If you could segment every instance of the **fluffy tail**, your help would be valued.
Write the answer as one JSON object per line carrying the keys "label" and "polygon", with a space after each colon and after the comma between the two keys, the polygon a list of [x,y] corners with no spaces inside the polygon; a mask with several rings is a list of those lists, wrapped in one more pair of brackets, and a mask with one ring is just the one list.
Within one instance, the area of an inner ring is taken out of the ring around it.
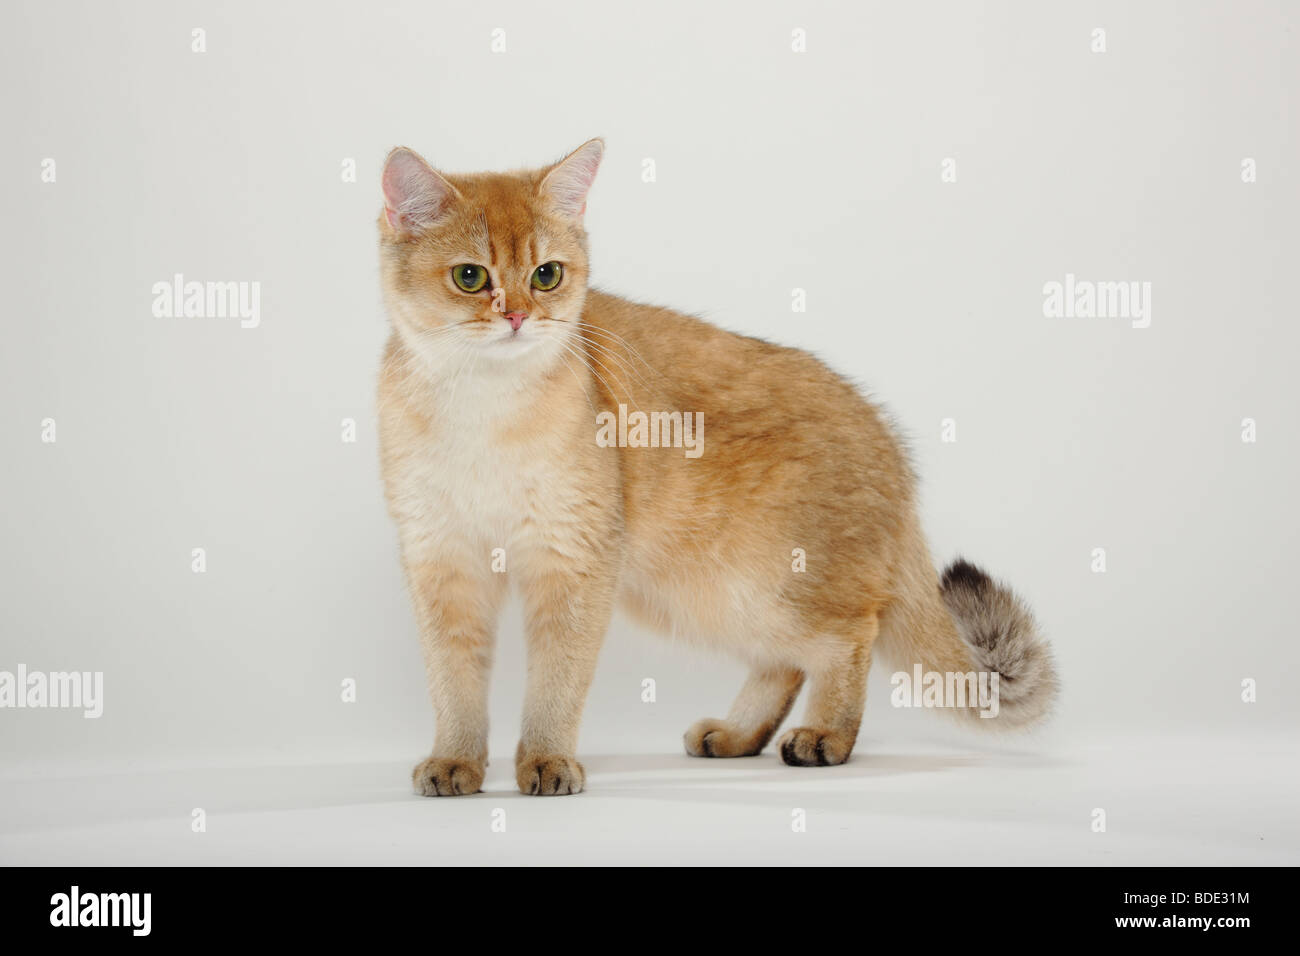
{"label": "fluffy tail", "polygon": [[[1052,709],[1059,687],[1052,651],[1026,606],[1009,588],[961,558],[951,564],[939,580],[921,535],[915,533],[895,579],[895,598],[882,617],[879,645],[884,658],[911,677],[917,664],[925,674],[958,675],[972,672],[998,675],[996,718],[976,720],[981,726],[1008,729],[1027,727],[1044,719]],[[977,701],[956,709],[962,717],[981,714]]]}

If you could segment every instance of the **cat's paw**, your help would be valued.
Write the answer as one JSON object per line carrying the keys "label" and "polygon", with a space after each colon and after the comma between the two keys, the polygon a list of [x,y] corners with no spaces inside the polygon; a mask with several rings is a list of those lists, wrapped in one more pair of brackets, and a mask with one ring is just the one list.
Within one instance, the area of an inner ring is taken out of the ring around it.
{"label": "cat's paw", "polygon": [[576,759],[561,754],[544,754],[540,755],[524,755],[517,762],[517,781],[520,792],[526,795],[564,795],[581,793],[585,783],[585,770]]}
{"label": "cat's paw", "polygon": [[783,761],[790,766],[826,766],[840,764],[847,760],[852,750],[853,742],[840,734],[825,730],[804,727],[790,729],[779,739],[778,746]]}
{"label": "cat's paw", "polygon": [[685,749],[689,755],[697,757],[729,757],[752,756],[760,751],[762,747],[756,747],[754,741],[741,736],[733,725],[727,721],[711,719],[702,719],[690,727],[684,736]]}
{"label": "cat's paw", "polygon": [[414,791],[421,796],[448,796],[478,793],[484,778],[485,765],[468,760],[451,758],[429,757],[416,766],[413,772]]}

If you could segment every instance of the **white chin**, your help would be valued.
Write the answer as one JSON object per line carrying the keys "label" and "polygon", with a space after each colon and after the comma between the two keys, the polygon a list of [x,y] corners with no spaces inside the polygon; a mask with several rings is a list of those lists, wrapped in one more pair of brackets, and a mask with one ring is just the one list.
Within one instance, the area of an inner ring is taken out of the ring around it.
{"label": "white chin", "polygon": [[484,344],[484,349],[490,353],[503,357],[522,354],[531,350],[536,347],[540,340],[538,336],[530,335],[507,335],[492,340]]}

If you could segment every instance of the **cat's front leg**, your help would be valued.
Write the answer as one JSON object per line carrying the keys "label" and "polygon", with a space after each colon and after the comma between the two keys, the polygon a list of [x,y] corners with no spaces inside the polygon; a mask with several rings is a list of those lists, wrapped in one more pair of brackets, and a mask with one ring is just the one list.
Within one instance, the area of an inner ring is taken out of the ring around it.
{"label": "cat's front leg", "polygon": [[414,791],[425,796],[449,796],[479,792],[487,765],[488,731],[488,688],[495,636],[495,614],[501,598],[501,586],[489,576],[467,573],[468,563],[440,561],[408,564],[407,577],[420,628],[428,683],[437,725],[433,753],[413,769]]}
{"label": "cat's front leg", "polygon": [[611,551],[604,549],[587,559],[577,559],[552,552],[531,563],[524,571],[522,584],[527,617],[528,675],[521,737],[516,756],[517,782],[521,793],[539,795],[579,794],[585,787],[585,770],[575,757],[582,711],[611,614],[618,568]]}

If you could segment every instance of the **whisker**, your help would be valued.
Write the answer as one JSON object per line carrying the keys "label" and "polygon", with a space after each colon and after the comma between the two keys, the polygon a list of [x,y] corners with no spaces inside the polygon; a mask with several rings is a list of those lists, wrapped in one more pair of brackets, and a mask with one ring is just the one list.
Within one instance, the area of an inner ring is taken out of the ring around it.
{"label": "whisker", "polygon": [[579,359],[579,360],[604,387],[607,392],[614,395],[615,391],[606,379],[587,361],[587,357],[575,349],[568,343],[561,340],[560,345],[567,351]]}
{"label": "whisker", "polygon": [[645,359],[637,348],[623,336],[607,328],[597,326],[578,320],[575,324],[588,331],[604,335],[614,342],[623,346],[649,370],[664,379],[663,373],[660,372]]}
{"label": "whisker", "polygon": [[559,353],[558,357],[565,367],[576,380],[585,399],[595,416],[596,410],[592,403],[587,384],[583,382],[576,371],[568,361],[563,353]]}
{"label": "whisker", "polygon": [[598,364],[613,377],[623,390],[624,394],[637,410],[640,410],[640,406],[636,401],[631,392],[619,376],[611,369],[598,359],[594,354],[589,357]]}
{"label": "whisker", "polygon": [[587,345],[600,350],[602,355],[620,363],[620,365],[630,376],[634,376],[638,382],[648,390],[653,390],[653,386],[637,370],[635,366],[629,360],[612,349],[591,339],[586,338],[585,334],[580,331],[576,335]]}

